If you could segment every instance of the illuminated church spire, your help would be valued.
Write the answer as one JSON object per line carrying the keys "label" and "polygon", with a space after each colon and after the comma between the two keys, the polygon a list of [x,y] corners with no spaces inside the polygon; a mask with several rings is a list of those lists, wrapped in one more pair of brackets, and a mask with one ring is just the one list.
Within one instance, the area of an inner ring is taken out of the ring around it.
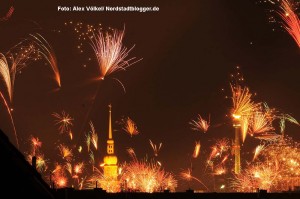
{"label": "illuminated church spire", "polygon": [[114,155],[114,142],[112,134],[112,117],[111,110],[112,106],[110,104],[109,107],[109,128],[108,132],[107,149],[107,154],[104,158],[104,177],[112,180],[116,180],[117,179],[118,171],[117,173],[118,168],[117,163],[118,161],[117,156]]}
{"label": "illuminated church spire", "polygon": [[109,108],[109,139],[112,139],[112,131],[111,118],[111,110],[112,106],[110,103]]}
{"label": "illuminated church spire", "polygon": [[112,106],[110,104],[109,107],[109,130],[108,134],[107,147],[107,154],[114,154],[114,140],[112,138],[112,129],[111,114],[111,110]]}

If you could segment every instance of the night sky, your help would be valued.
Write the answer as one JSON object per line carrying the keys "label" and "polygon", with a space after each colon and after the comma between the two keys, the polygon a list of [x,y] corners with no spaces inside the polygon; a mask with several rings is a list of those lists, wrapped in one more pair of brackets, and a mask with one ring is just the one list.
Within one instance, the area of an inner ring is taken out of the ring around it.
{"label": "night sky", "polygon": [[[30,33],[41,33],[55,49],[61,76],[62,87],[57,92],[51,69],[41,61],[31,64],[16,76],[13,107],[13,115],[20,142],[20,146],[23,151],[29,147],[29,135],[38,136],[43,143],[42,150],[50,160],[55,160],[57,153],[55,147],[63,141],[72,145],[83,145],[84,136],[89,130],[88,120],[92,120],[99,135],[99,151],[95,156],[98,163],[102,161],[105,151],[108,128],[108,104],[112,104],[113,124],[116,152],[120,162],[131,160],[125,150],[129,147],[134,148],[138,158],[152,157],[153,153],[149,143],[149,138],[155,143],[164,143],[157,159],[161,161],[166,171],[170,171],[177,175],[183,169],[189,168],[195,141],[201,140],[201,156],[203,151],[203,159],[193,159],[193,175],[203,179],[210,175],[202,173],[204,159],[216,139],[224,137],[233,138],[234,132],[227,116],[232,102],[224,97],[230,94],[229,85],[230,75],[236,66],[241,67],[247,85],[256,93],[255,101],[266,101],[268,105],[300,119],[300,110],[298,106],[300,99],[300,88],[299,49],[291,37],[279,25],[268,23],[267,7],[252,0],[164,0],[130,0],[50,1],[14,0],[13,4],[15,9],[13,15],[8,21],[0,22],[0,51],[4,53]],[[64,26],[67,21],[81,22],[91,24],[101,23],[104,28],[110,27],[125,30],[124,44],[128,47],[135,45],[129,56],[144,59],[125,70],[115,73],[103,81],[95,80],[99,72],[94,54],[87,41],[85,52],[80,54],[76,46],[76,37],[72,29]],[[112,5],[159,6],[160,12],[57,12],[57,5],[73,6],[78,5]],[[64,110],[74,118],[73,130],[75,142],[68,141],[68,136],[59,135],[52,114]],[[206,118],[210,113],[212,127],[206,134],[191,130],[189,123],[198,114]],[[137,123],[140,134],[131,138],[117,123],[124,116],[129,116]],[[7,114],[1,100],[0,127],[9,136],[10,140],[14,140],[12,128]],[[246,156],[252,153],[259,141],[248,136],[241,152]],[[287,134],[296,140],[300,139],[299,126],[287,124]],[[1,1],[1,16],[5,15],[9,4]],[[117,78],[126,86],[126,95],[118,83],[112,78]],[[185,182],[180,181],[178,191],[189,188]],[[0,83],[1,92],[7,95],[3,82]],[[196,189],[202,186],[195,183],[192,188]],[[100,82],[98,96],[94,96]],[[223,87],[226,92],[220,92]]]}

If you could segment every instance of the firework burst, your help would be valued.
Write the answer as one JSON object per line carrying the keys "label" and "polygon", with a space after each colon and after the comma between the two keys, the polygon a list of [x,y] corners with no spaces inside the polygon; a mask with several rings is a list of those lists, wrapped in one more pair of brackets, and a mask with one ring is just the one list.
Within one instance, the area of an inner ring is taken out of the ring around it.
{"label": "firework burst", "polygon": [[46,160],[44,159],[44,155],[41,154],[37,156],[36,161],[36,167],[39,172],[41,172],[41,173],[46,171],[47,169]]}
{"label": "firework burst", "polygon": [[128,133],[131,137],[134,135],[140,134],[139,133],[139,132],[136,125],[134,121],[128,117],[122,122],[124,123],[123,130]]}
{"label": "firework burst", "polygon": [[63,110],[61,114],[55,112],[51,115],[53,116],[57,119],[55,121],[56,123],[54,124],[58,125],[58,129],[61,134],[66,133],[64,132],[69,132],[70,128],[73,124],[72,122],[74,119],[70,117],[71,116],[64,111]]}
{"label": "firework burst", "polygon": [[127,187],[131,190],[137,190],[143,192],[149,192],[151,193],[155,191],[161,191],[167,189],[173,192],[177,186],[177,182],[171,173],[165,172],[159,164],[153,163],[146,161],[133,161],[124,165],[122,169],[121,181],[126,181]]}
{"label": "firework burst", "polygon": [[[25,44],[24,40],[13,47],[7,54],[7,58],[6,60],[6,56],[1,53],[0,54],[0,75],[5,83],[11,104],[13,100],[14,83],[15,81],[16,72],[21,72],[22,69],[27,66],[28,62],[31,60],[35,60],[39,59],[39,55],[36,50],[34,46],[31,44]],[[11,64],[11,68],[9,68],[9,64],[7,60],[9,60]],[[8,110],[11,110],[8,106],[7,104]],[[14,128],[15,133],[16,135],[15,126]],[[18,140],[17,142],[17,147],[18,145]]]}
{"label": "firework burst", "polygon": [[268,145],[264,146],[262,151],[259,146],[256,151],[260,151],[260,158],[256,158],[251,164],[246,167],[243,173],[237,176],[234,182],[234,186],[237,191],[254,191],[256,188],[265,189],[272,192],[276,192],[284,190],[287,190],[291,187],[300,185],[300,167],[299,169],[300,161],[300,147],[298,143],[294,142],[290,139],[282,139],[277,142],[274,142]]}
{"label": "firework burst", "polygon": [[270,117],[269,114],[266,114],[261,112],[257,112],[253,114],[250,126],[250,134],[253,135],[258,134],[269,133],[275,130],[273,126],[272,125],[273,120],[275,119],[274,117]]}
{"label": "firework burst", "polygon": [[82,162],[79,163],[74,166],[74,171],[75,175],[81,174],[83,171],[84,167],[84,163]]}
{"label": "firework burst", "polygon": [[154,157],[155,155],[157,157],[162,145],[162,144],[161,142],[158,146],[155,144],[150,140],[149,141],[154,153]]}
{"label": "firework burst", "polygon": [[62,144],[61,144],[57,147],[59,148],[60,156],[65,160],[69,162],[71,161],[73,154],[71,149],[70,149],[66,146]]}
{"label": "firework burst", "polygon": [[56,163],[55,164],[54,168],[51,173],[53,174],[58,173],[60,173],[62,170],[62,166],[60,164]]}
{"label": "firework burst", "polygon": [[32,136],[31,139],[30,139],[33,151],[33,156],[35,156],[37,150],[41,147],[42,143],[43,142],[40,142],[39,138],[36,137],[36,138]]}
{"label": "firework burst", "polygon": [[191,125],[193,130],[199,131],[203,131],[205,134],[210,126],[210,118],[209,116],[208,120],[204,120],[201,116],[201,115],[198,114],[198,116],[196,120],[192,120],[190,123]]}
{"label": "firework burst", "polygon": [[[96,24],[88,24],[81,22],[67,21],[63,24],[67,27],[71,27],[74,32],[76,36],[77,42],[76,48],[78,49],[80,53],[83,53],[84,51],[84,46],[86,42],[87,41],[93,39],[95,35],[94,32],[97,30],[102,30],[102,26],[100,23]],[[89,62],[91,59],[92,58],[88,58]],[[58,32],[60,32],[59,30]]]}
{"label": "firework burst", "polygon": [[124,31],[112,30],[112,34],[108,33],[109,32],[104,33],[99,29],[97,34],[91,39],[91,44],[94,51],[97,59],[100,72],[99,76],[102,80],[109,75],[120,70],[124,70],[133,64],[141,60],[135,61],[135,58],[131,58],[127,59],[130,52],[134,47],[134,46],[129,49],[123,46],[122,42],[124,35]]}
{"label": "firework burst", "polygon": [[220,166],[216,168],[214,174],[215,175],[222,175],[226,174],[227,171],[225,167],[224,166]]}
{"label": "firework burst", "polygon": [[244,87],[244,88],[239,85],[236,86],[230,85],[231,86],[232,96],[232,101],[233,105],[232,110],[232,115],[234,119],[239,119],[243,116],[251,116],[253,112],[259,108],[259,104],[254,103],[251,98],[252,98],[252,95],[247,87]]}
{"label": "firework burst", "polygon": [[11,73],[12,92],[13,90],[14,84],[17,72],[21,73],[24,68],[28,66],[31,61],[36,61],[41,59],[41,56],[39,52],[33,42],[28,40],[29,39],[25,39],[20,42],[11,48],[7,53],[7,57],[9,61],[11,64],[10,75]]}
{"label": "firework burst", "polygon": [[279,176],[280,170],[273,165],[267,164],[257,164],[246,169],[246,171],[239,175],[235,176],[235,179],[232,184],[233,188],[238,191],[249,192],[253,192],[258,188],[268,190],[270,191],[275,184],[276,184],[276,180]]}
{"label": "firework burst", "polygon": [[96,150],[98,149],[98,136],[96,132],[93,124],[91,120],[90,123],[89,122],[91,129],[91,135],[90,140]]}
{"label": "firework burst", "polygon": [[220,150],[220,156],[222,156],[222,152],[223,153],[229,150],[230,146],[230,142],[228,138],[221,138],[223,139],[219,139],[216,141],[216,145],[218,149],[219,152]]}
{"label": "firework burst", "polygon": [[68,180],[65,176],[61,175],[55,175],[54,177],[54,181],[58,187],[62,188],[67,186]]}

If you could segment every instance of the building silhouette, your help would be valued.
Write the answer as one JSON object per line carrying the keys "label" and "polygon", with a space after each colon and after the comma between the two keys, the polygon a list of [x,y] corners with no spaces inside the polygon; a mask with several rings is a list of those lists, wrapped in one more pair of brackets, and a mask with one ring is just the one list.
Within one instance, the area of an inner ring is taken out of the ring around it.
{"label": "building silhouette", "polygon": [[0,198],[20,198],[20,196],[23,198],[33,198],[54,199],[52,191],[46,182],[42,178],[40,174],[38,173],[34,167],[30,165],[21,152],[11,143],[6,135],[0,130],[0,157],[1,161],[0,166],[0,171],[1,175],[0,182]]}

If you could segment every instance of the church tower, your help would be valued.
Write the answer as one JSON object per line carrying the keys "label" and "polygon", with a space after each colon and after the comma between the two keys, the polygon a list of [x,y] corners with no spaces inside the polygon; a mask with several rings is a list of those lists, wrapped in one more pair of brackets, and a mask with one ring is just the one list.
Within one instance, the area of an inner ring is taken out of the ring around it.
{"label": "church tower", "polygon": [[112,134],[112,127],[111,114],[111,110],[112,106],[110,104],[109,106],[109,127],[107,145],[107,154],[104,158],[104,177],[107,179],[113,180],[117,180],[118,172],[117,160],[117,156],[114,155],[114,142]]}

